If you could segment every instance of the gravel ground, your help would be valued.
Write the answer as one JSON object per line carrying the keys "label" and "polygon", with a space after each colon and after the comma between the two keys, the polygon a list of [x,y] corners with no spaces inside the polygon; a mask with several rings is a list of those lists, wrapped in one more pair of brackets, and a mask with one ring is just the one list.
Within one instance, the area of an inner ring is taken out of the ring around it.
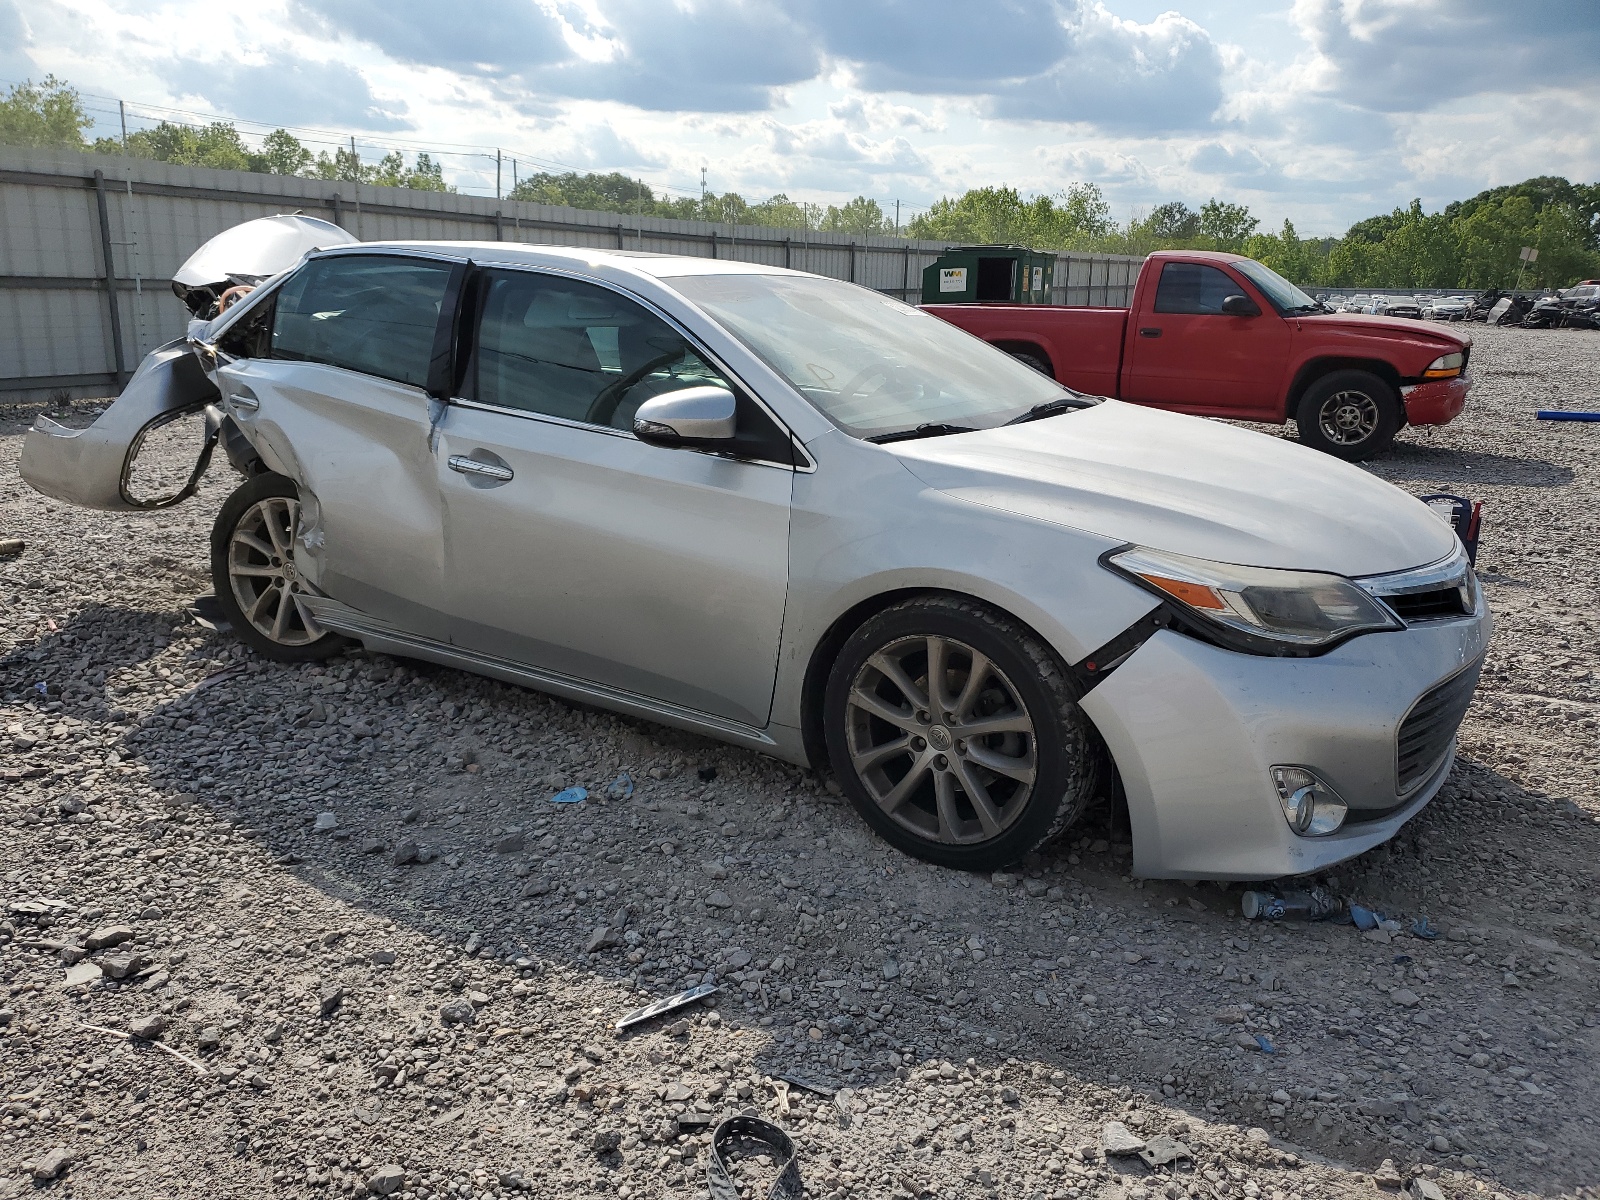
{"label": "gravel ground", "polygon": [[[357,653],[312,668],[267,665],[191,619],[185,606],[206,587],[206,531],[234,475],[214,467],[197,500],[167,514],[105,515],[42,501],[13,470],[30,411],[0,410],[0,521],[28,547],[0,568],[0,863],[9,910],[0,929],[0,1196],[46,1187],[81,1197],[300,1195],[694,1197],[703,1188],[707,1117],[751,1106],[794,1131],[812,1197],[1344,1198],[1408,1186],[1416,1196],[1600,1195],[1600,1041],[1596,633],[1599,426],[1535,423],[1532,409],[1600,404],[1600,335],[1477,329],[1476,390],[1465,418],[1442,430],[1409,431],[1374,471],[1412,491],[1461,491],[1487,502],[1482,572],[1500,627],[1444,793],[1394,841],[1323,880],[1402,923],[1426,915],[1444,936],[1243,921],[1236,886],[1130,880],[1128,847],[1110,811],[1091,812],[1063,846],[992,880],[926,867],[878,845],[820,778],[748,753],[451,671]],[[611,1023],[629,1009],[703,979],[721,983],[719,998],[619,1038]],[[1100,1149],[1113,1120],[1139,1139],[1174,1135],[1191,1157],[1156,1170]],[[782,1074],[845,1090],[828,1097],[772,1084]],[[548,797],[580,783],[593,798],[568,807]],[[605,798],[622,771],[636,782],[631,797]]]}

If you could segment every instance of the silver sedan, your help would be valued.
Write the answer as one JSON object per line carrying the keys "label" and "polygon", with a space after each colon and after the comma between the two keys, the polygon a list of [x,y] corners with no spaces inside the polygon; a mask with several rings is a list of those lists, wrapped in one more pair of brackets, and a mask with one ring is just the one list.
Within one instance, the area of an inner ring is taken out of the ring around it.
{"label": "silver sedan", "polygon": [[216,594],[238,635],[261,655],[287,663],[324,658],[349,645],[443,663],[722,739],[833,773],[866,823],[903,851],[952,867],[995,869],[1063,833],[1098,798],[1126,804],[1139,875],[1261,879],[1319,869],[1386,840],[1439,791],[1477,678],[1491,623],[1466,556],[1451,530],[1418,501],[1355,467],[1255,431],[1078,395],[938,319],[862,287],[776,268],[694,258],[487,243],[352,244],[314,253],[148,360],[118,402],[82,434],[42,421],[28,438],[21,470],[40,492],[109,509],[173,504],[194,488],[151,499],[129,493],[140,441],[161,422],[201,410],[244,480],[217,515],[211,546]]}

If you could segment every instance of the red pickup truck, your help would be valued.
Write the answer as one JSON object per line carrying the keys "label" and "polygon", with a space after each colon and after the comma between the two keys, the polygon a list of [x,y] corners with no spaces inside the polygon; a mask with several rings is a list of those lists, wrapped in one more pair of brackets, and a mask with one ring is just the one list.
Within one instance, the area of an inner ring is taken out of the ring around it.
{"label": "red pickup truck", "polygon": [[1471,382],[1467,371],[1471,340],[1419,321],[1332,312],[1263,264],[1236,254],[1168,251],[1152,254],[1141,267],[1130,309],[982,303],[926,306],[928,311],[1009,352],[1078,391],[1206,416],[1279,423],[1294,418],[1303,443],[1348,460],[1365,459],[1386,449],[1401,425],[1445,425],[1462,411]]}

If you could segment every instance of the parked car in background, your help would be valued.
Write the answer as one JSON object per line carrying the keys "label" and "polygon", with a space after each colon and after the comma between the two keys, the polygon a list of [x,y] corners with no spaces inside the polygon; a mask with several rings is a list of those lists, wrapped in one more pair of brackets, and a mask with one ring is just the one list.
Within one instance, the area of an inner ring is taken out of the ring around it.
{"label": "parked car in background", "polygon": [[1393,297],[1387,299],[1384,309],[1384,315],[1398,318],[1416,320],[1421,319],[1422,314],[1421,307],[1415,298],[1401,297]]}
{"label": "parked car in background", "polygon": [[1430,319],[1454,322],[1464,320],[1471,304],[1471,298],[1460,296],[1445,296],[1434,299],[1427,314]]}
{"label": "parked car in background", "polygon": [[[681,728],[833,772],[862,818],[892,845],[942,865],[985,870],[1009,864],[1071,827],[1094,798],[1125,795],[1138,875],[1259,879],[1318,870],[1385,842],[1440,790],[1483,660],[1491,619],[1460,541],[1424,504],[1353,465],[1229,425],[1078,394],[928,313],[853,284],[750,263],[505,243],[364,243],[316,253],[148,358],[120,398],[83,432],[40,419],[23,446],[22,476],[48,496],[107,509],[153,507],[126,492],[144,433],[179,414],[206,412],[244,480],[221,507],[210,541],[217,598],[238,636],[262,656],[291,663],[327,658],[356,640],[372,650],[433,661]],[[1292,297],[1272,278],[1223,259],[1169,260],[1159,268],[1226,265],[1230,288],[1247,278],[1262,310]],[[1316,336],[1354,347],[1411,336],[1346,321]],[[1248,353],[1264,353],[1302,318],[1273,311]]]}
{"label": "parked car in background", "polygon": [[1363,311],[1372,299],[1369,295],[1358,293],[1346,299],[1340,310],[1347,313],[1358,313]]}
{"label": "parked car in background", "polygon": [[1303,443],[1341,457],[1360,460],[1384,450],[1402,425],[1446,424],[1460,413],[1468,395],[1470,340],[1407,321],[1332,313],[1264,265],[1239,255],[1165,250],[1146,258],[1135,285],[1131,309],[998,304],[929,304],[926,310],[979,336],[1076,389],[1200,415],[1279,423],[1294,419]]}

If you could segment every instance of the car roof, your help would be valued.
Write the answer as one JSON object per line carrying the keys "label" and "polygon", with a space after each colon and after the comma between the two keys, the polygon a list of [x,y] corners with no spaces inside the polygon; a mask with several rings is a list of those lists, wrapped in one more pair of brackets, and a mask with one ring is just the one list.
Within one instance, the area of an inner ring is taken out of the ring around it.
{"label": "car roof", "polygon": [[329,255],[391,250],[431,253],[495,264],[600,269],[609,268],[617,273],[665,278],[695,275],[736,274],[807,274],[777,266],[708,257],[588,247],[496,241],[385,241],[356,243],[331,249]]}

